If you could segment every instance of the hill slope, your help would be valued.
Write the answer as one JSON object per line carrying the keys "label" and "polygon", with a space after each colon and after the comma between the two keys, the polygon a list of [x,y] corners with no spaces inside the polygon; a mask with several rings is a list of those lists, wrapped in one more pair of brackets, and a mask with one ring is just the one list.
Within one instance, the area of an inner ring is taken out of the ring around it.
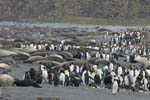
{"label": "hill slope", "polygon": [[59,17],[73,16],[88,17],[100,18],[109,19],[133,19],[137,19],[142,18],[140,19],[149,18],[150,16],[150,0],[0,0],[0,19],[3,20],[15,20],[25,18],[40,18]]}

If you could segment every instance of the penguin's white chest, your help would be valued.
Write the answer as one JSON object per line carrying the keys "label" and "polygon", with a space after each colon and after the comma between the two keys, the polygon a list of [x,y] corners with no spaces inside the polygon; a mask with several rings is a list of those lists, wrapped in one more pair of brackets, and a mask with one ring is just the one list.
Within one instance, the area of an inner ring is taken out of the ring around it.
{"label": "penguin's white chest", "polygon": [[144,90],[148,91],[148,80],[146,79],[144,79]]}
{"label": "penguin's white chest", "polygon": [[114,81],[112,87],[112,94],[116,94],[118,91],[118,85],[117,81]]}
{"label": "penguin's white chest", "polygon": [[60,81],[65,81],[65,74],[63,73],[61,73],[59,77]]}
{"label": "penguin's white chest", "polygon": [[124,82],[125,86],[128,86],[129,85],[129,81],[128,76],[125,76],[124,78]]}
{"label": "penguin's white chest", "polygon": [[43,71],[42,74],[43,77],[47,78],[48,76],[48,72],[47,71]]}

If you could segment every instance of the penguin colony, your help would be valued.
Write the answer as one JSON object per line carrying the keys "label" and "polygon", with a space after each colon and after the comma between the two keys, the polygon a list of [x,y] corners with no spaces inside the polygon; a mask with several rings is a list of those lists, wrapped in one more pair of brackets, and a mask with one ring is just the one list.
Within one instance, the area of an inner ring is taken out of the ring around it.
{"label": "penguin colony", "polygon": [[[82,85],[90,87],[101,88],[103,87],[111,89],[112,94],[117,94],[118,91],[122,89],[126,89],[139,92],[140,91],[150,91],[150,62],[149,58],[150,53],[149,42],[145,41],[145,38],[142,32],[124,32],[120,33],[108,33],[102,35],[103,39],[100,43],[93,39],[78,41],[72,40],[74,39],[58,40],[45,41],[43,40],[39,41],[11,40],[13,43],[12,48],[6,49],[1,46],[0,53],[0,62],[1,60],[0,66],[2,73],[0,76],[0,82],[1,86],[31,86],[41,88],[40,84],[48,84],[56,86],[60,85],[78,87]],[[40,65],[39,70],[32,68],[23,73],[24,74],[22,79],[17,79],[12,77],[9,73],[16,61],[20,61],[23,63],[38,64]],[[1,42],[5,40],[0,40]]]}

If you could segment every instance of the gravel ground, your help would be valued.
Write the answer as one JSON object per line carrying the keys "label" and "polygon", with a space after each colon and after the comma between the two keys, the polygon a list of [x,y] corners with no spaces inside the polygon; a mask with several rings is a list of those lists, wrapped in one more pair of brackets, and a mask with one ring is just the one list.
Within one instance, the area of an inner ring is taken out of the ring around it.
{"label": "gravel ground", "polygon": [[[46,98],[52,98],[56,97],[65,100],[149,100],[150,93],[134,93],[130,91],[122,90],[116,95],[112,95],[110,90],[100,88],[100,89],[91,88],[83,87],[82,86],[78,88],[69,87],[65,87],[59,86],[60,87],[55,87],[48,85],[43,85],[43,88],[37,89],[38,88],[28,87],[16,87],[2,88],[4,98],[1,100],[35,100],[39,97]],[[52,100],[50,99],[44,99],[47,100]]]}

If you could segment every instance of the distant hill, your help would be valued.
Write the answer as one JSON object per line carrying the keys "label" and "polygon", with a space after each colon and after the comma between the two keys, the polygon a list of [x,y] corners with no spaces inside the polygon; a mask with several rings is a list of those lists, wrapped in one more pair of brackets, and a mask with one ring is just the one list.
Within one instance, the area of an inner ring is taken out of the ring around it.
{"label": "distant hill", "polygon": [[90,17],[108,19],[141,19],[150,18],[150,0],[0,0],[0,20],[13,20],[35,18],[40,18],[59,17],[75,16],[82,17]]}

